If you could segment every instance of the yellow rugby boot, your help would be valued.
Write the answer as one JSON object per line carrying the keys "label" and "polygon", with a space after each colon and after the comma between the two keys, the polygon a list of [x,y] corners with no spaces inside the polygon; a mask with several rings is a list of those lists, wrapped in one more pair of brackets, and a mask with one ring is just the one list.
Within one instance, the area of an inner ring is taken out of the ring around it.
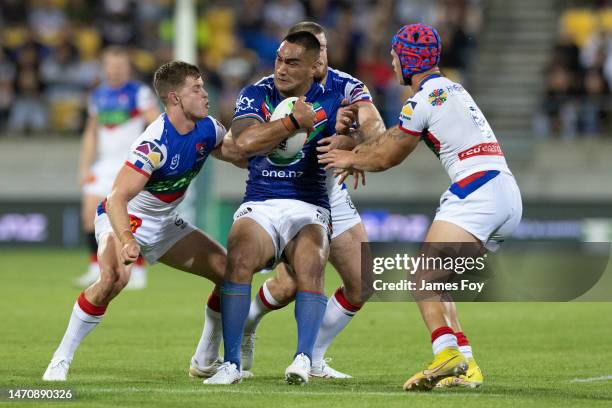
{"label": "yellow rugby boot", "polygon": [[442,388],[451,387],[455,387],[476,388],[482,385],[484,378],[482,373],[474,358],[468,358],[468,367],[467,372],[463,375],[449,377],[445,378],[437,383],[436,387]]}
{"label": "yellow rugby boot", "polygon": [[430,391],[440,381],[445,378],[454,376],[456,377],[466,373],[468,366],[467,360],[465,358],[457,348],[450,347],[444,349],[434,356],[432,363],[424,370],[415,374],[405,382],[403,387],[405,391]]}

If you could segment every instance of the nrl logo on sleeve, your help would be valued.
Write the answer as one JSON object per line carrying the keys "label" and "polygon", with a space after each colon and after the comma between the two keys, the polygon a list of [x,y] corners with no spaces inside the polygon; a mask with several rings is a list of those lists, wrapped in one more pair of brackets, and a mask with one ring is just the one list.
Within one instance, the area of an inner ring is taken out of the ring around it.
{"label": "nrl logo on sleeve", "polygon": [[142,159],[148,162],[155,167],[157,167],[164,162],[166,153],[165,148],[154,143],[149,141],[143,141],[135,150],[136,155],[137,155]]}
{"label": "nrl logo on sleeve", "polygon": [[414,110],[417,104],[417,102],[410,100],[409,99],[402,109],[401,114],[407,118],[409,121],[414,112]]}

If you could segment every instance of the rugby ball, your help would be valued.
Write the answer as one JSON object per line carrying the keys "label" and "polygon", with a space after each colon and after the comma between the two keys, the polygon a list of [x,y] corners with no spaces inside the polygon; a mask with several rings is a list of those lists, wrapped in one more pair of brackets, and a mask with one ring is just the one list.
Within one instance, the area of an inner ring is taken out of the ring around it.
{"label": "rugby ball", "polygon": [[[299,129],[278,145],[270,154],[279,157],[287,159],[296,156],[301,150],[307,139],[307,132],[303,129]],[[289,97],[280,102],[276,107],[270,119],[272,121],[281,119],[287,116],[293,112],[295,102],[299,99],[296,97]]]}

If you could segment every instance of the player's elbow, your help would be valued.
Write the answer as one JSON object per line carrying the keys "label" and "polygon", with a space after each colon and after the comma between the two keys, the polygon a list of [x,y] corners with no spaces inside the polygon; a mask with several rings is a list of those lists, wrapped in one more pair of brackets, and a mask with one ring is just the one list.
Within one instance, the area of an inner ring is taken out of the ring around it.
{"label": "player's elbow", "polygon": [[127,195],[123,192],[115,188],[111,192],[107,197],[106,207],[108,211],[114,208],[118,208],[127,205]]}
{"label": "player's elbow", "polygon": [[245,159],[253,156],[258,153],[256,144],[253,139],[246,137],[239,137],[235,142],[236,151],[235,154],[237,160]]}

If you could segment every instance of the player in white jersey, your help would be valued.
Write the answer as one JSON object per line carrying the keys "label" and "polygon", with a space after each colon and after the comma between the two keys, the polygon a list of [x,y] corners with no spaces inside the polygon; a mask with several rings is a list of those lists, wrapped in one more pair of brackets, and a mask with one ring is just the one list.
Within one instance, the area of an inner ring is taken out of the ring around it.
{"label": "player in white jersey", "polygon": [[[401,28],[393,39],[391,51],[395,73],[400,83],[411,86],[414,95],[403,106],[399,124],[378,137],[374,143],[361,145],[352,152],[336,150],[320,156],[320,161],[341,172],[344,178],[353,170],[382,171],[401,163],[415,148],[419,140],[423,140],[439,158],[452,181],[451,187],[442,195],[438,211],[425,239],[426,243],[446,242],[471,243],[478,247],[494,250],[519,224],[522,213],[521,195],[515,180],[507,165],[500,147],[490,126],[475,102],[462,86],[449,80],[441,75],[438,66],[441,47],[439,36],[434,28],[424,24],[413,24]],[[454,302],[434,301],[417,301],[423,318],[431,334],[434,360],[426,369],[410,378],[404,385],[405,390],[431,390],[435,385],[476,387],[482,384],[483,376],[473,357],[471,347],[459,324]]]}
{"label": "player in white jersey", "polygon": [[[74,306],[67,330],[42,379],[48,381],[65,381],[76,349],[88,333],[92,331],[102,319],[111,300],[119,294],[128,282],[132,265],[141,253],[150,264],[158,261],[174,268],[210,279],[218,286],[222,281],[226,264],[226,250],[203,232],[185,222],[175,211],[191,182],[197,175],[209,155],[229,161],[220,149],[226,129],[208,114],[208,95],[204,88],[200,72],[196,66],[178,60],[163,65],[156,71],[154,82],[155,88],[167,111],[158,117],[135,142],[114,183],[112,191],[98,206],[95,224],[101,272],[100,279],[82,292]],[[219,292],[216,285],[206,305],[204,329],[191,363],[189,372],[191,376],[204,377],[213,375],[220,364],[218,353],[222,335]]]}
{"label": "player in white jersey", "polygon": [[[130,147],[138,135],[144,130],[145,126],[154,121],[160,115],[157,100],[149,87],[142,83],[130,80],[130,62],[127,50],[116,46],[112,46],[104,50],[102,57],[102,66],[105,78],[103,83],[93,91],[89,98],[87,123],[83,135],[79,166],[79,176],[82,187],[82,206],[81,211],[83,229],[86,235],[90,252],[90,261],[88,271],[76,280],[76,285],[85,288],[99,278],[99,266],[97,260],[97,245],[94,234],[94,221],[96,208],[100,201],[110,193],[114,179],[122,166]],[[146,285],[146,270],[140,257],[132,271],[132,277],[127,288],[140,289]]]}
{"label": "player in white jersey", "polygon": [[[322,323],[314,347],[310,376],[324,378],[351,378],[351,376],[338,371],[326,364],[324,356],[331,343],[346,326],[369,298],[370,293],[362,293],[361,270],[361,243],[368,241],[360,216],[352,202],[345,185],[339,185],[330,170],[327,178],[332,218],[332,233],[329,260],[338,272],[344,284],[329,298]],[[327,39],[323,29],[319,24],[312,22],[300,22],[290,28],[289,34],[304,31],[313,34],[321,43],[320,63],[316,78],[326,89],[340,92],[352,107],[343,118],[350,126],[356,118],[359,123],[361,132],[357,133],[357,138],[344,135],[338,135],[322,139],[318,152],[326,152],[336,148],[351,150],[358,142],[363,141],[359,136],[365,134],[377,134],[386,130],[381,116],[372,102],[372,98],[366,86],[360,81],[347,74],[328,67],[327,50]],[[241,361],[243,370],[249,375],[253,364],[255,337],[255,333],[261,318],[271,311],[277,310],[289,304],[294,298],[297,290],[295,279],[287,270],[285,264],[278,264],[276,276],[267,280],[258,291],[258,295],[252,300],[244,332]]]}

